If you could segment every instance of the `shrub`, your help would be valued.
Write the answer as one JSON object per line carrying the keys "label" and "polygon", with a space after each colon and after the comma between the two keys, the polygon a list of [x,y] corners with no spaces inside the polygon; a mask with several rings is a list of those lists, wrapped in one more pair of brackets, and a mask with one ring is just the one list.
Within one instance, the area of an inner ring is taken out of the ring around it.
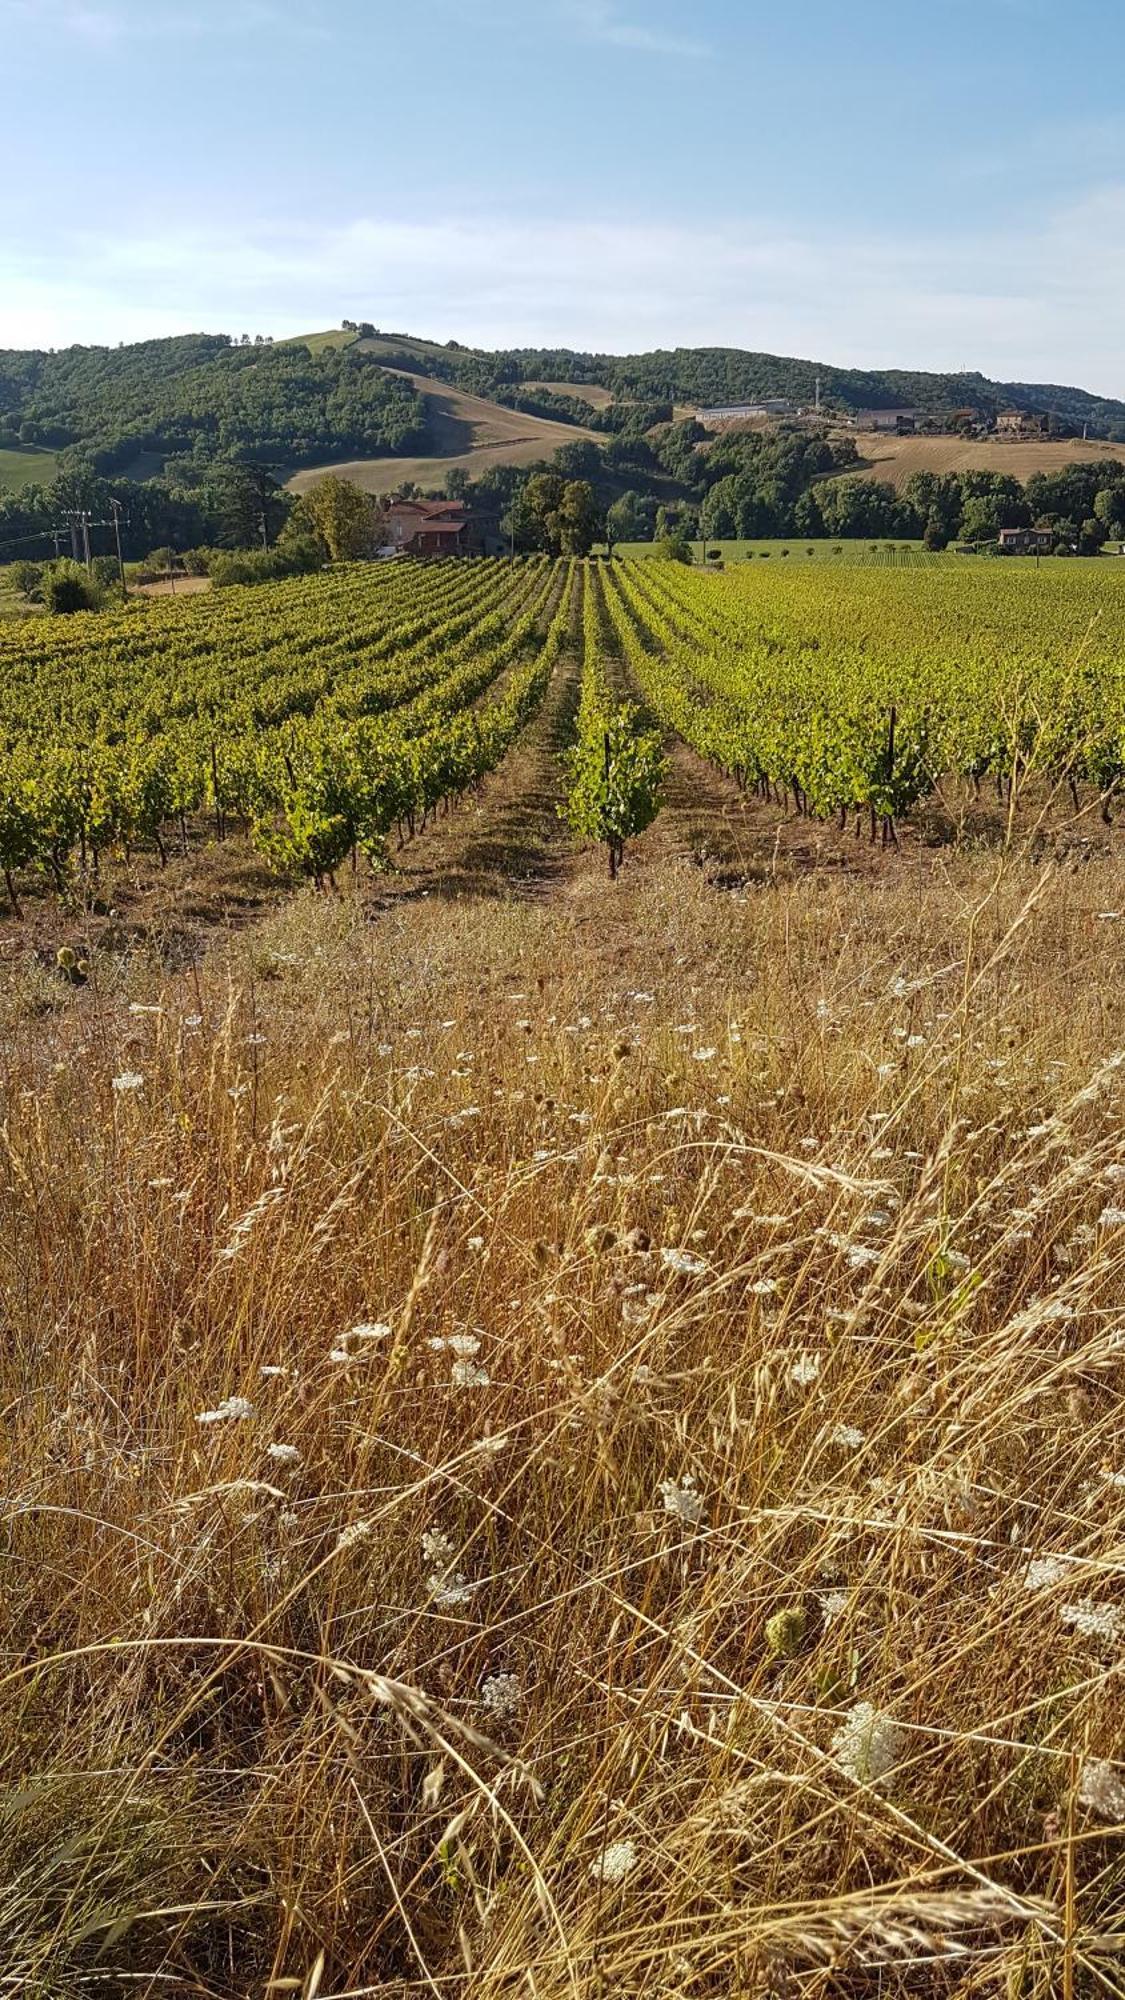
{"label": "shrub", "polygon": [[689,565],[693,564],[694,558],[690,543],[685,535],[679,533],[665,535],[655,543],[655,554],[663,559]]}
{"label": "shrub", "polygon": [[43,575],[42,590],[43,602],[51,615],[66,615],[99,609],[102,601],[102,590],[96,578],[77,563],[69,559],[63,559],[47,566]]}
{"label": "shrub", "polygon": [[20,596],[30,602],[40,602],[42,598],[42,589],[44,570],[44,564],[24,560],[13,564],[11,573],[13,585]]}

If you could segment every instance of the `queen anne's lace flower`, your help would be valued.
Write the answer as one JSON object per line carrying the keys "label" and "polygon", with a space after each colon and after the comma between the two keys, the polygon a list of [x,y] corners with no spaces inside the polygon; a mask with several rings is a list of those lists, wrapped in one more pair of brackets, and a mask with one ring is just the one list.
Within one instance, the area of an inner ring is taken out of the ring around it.
{"label": "queen anne's lace flower", "polygon": [[523,1688],[519,1676],[513,1673],[502,1673],[485,1678],[481,1686],[480,1701],[485,1711],[499,1720],[505,1720],[517,1713],[523,1701]]}
{"label": "queen anne's lace flower", "polygon": [[442,1530],[430,1528],[422,1535],[422,1549],[425,1561],[438,1567],[451,1565],[456,1553],[455,1544]]}
{"label": "queen anne's lace flower", "polygon": [[1029,1562],[1022,1578],[1026,1588],[1034,1590],[1046,1588],[1074,1575],[1074,1565],[1066,1559],[1053,1555],[1046,1555]]}
{"label": "queen anne's lace flower", "polygon": [[791,1381],[798,1386],[809,1387],[817,1381],[821,1373],[822,1359],[818,1353],[805,1351],[800,1354],[792,1365],[789,1372]]}
{"label": "queen anne's lace flower", "polygon": [[364,1542],[372,1534],[374,1525],[370,1520],[361,1519],[351,1524],[339,1533],[335,1547],[337,1554]]}
{"label": "queen anne's lace flower", "polygon": [[460,1359],[454,1361],[451,1373],[451,1383],[454,1388],[463,1390],[489,1387],[491,1379],[487,1371],[470,1360]]}
{"label": "queen anne's lace flower", "polygon": [[1077,1794],[1079,1802],[1106,1820],[1118,1824],[1125,1824],[1125,1782],[1115,1767],[1108,1761],[1099,1759],[1087,1759],[1080,1772]]}
{"label": "queen anne's lace flower", "polygon": [[637,1852],[635,1843],[628,1838],[609,1844],[590,1866],[590,1875],[596,1881],[610,1885],[617,1885],[623,1882],[637,1864]]}
{"label": "queen anne's lace flower", "polygon": [[255,1414],[254,1406],[247,1398],[240,1396],[233,1396],[226,1399],[215,1408],[197,1415],[196,1422],[203,1425],[211,1425],[227,1421],[245,1421],[253,1418]]}
{"label": "queen anne's lace flower", "polygon": [[688,1474],[679,1481],[667,1480],[661,1483],[659,1490],[665,1512],[675,1516],[688,1526],[694,1527],[699,1525],[704,1516],[704,1503],[702,1498],[695,1490],[694,1475]]}
{"label": "queen anne's lace flower", "polygon": [[438,1608],[447,1609],[465,1605],[472,1599],[476,1586],[468,1582],[462,1572],[451,1574],[433,1574],[427,1580],[427,1585],[432,1601]]}
{"label": "queen anne's lace flower", "polygon": [[146,1079],[142,1074],[134,1072],[123,1072],[113,1078],[113,1090],[120,1095],[135,1093],[143,1088]]}
{"label": "queen anne's lace flower", "polygon": [[661,1256],[664,1266],[682,1275],[698,1276],[706,1272],[707,1266],[705,1260],[694,1253],[675,1247],[662,1248]]}
{"label": "queen anne's lace flower", "polygon": [[1087,1598],[1060,1607],[1059,1615],[1063,1623],[1072,1627],[1084,1637],[1102,1640],[1111,1644],[1121,1638],[1125,1609],[1117,1605],[1103,1603]]}
{"label": "queen anne's lace flower", "polygon": [[841,1769],[861,1784],[876,1785],[884,1782],[899,1759],[902,1733],[890,1719],[876,1710],[870,1702],[862,1701],[855,1705],[832,1739],[832,1752]]}

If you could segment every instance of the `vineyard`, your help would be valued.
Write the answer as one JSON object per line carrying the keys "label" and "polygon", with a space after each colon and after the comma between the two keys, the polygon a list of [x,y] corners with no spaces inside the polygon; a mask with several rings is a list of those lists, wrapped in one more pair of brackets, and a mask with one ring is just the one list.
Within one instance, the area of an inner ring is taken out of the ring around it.
{"label": "vineyard", "polygon": [[28,1996],[472,2000],[1086,2000],[1122,1994],[1125,1962],[1125,1444],[1125,841],[1109,828],[1125,795],[1125,586],[1113,565],[751,566],[716,576],[671,563],[540,561],[373,565],[97,617],[39,618],[0,638],[0,1369],[0,1687],[0,1956],[11,1990]]}
{"label": "vineyard", "polygon": [[995,565],[708,575],[662,563],[584,564],[544,561],[364,567],[180,605],[165,603],[98,620],[42,621],[0,637],[0,862],[13,911],[29,878],[64,892],[76,874],[96,878],[102,856],[149,847],[161,860],[202,827],[221,840],[235,829],[281,874],[323,881],[361,854],[383,869],[391,853],[502,763],[565,659],[581,679],[560,807],[577,839],[604,844],[615,875],[628,842],[658,814],[665,740],[687,745],[744,795],[809,819],[851,824],[888,846],[919,805],[952,787],[978,796],[985,785],[1011,811],[1033,776],[1079,808],[1083,794],[1109,822],[1125,775],[1125,597],[1115,571],[1057,564],[1043,574]]}

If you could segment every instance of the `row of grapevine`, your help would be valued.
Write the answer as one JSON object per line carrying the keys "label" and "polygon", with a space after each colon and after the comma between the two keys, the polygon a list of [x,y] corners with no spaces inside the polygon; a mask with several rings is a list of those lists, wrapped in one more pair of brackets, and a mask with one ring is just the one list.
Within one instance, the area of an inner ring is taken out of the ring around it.
{"label": "row of grapevine", "polygon": [[[0,644],[0,862],[13,904],[17,870],[40,867],[64,890],[73,857],[96,870],[100,853],[152,842],[163,857],[175,829],[186,842],[189,817],[210,809],[220,838],[232,817],[247,823],[260,850],[278,863],[323,877],[348,849],[378,854],[396,821],[409,831],[432,807],[489,769],[540,687],[536,667],[549,669],[561,643],[556,600],[570,596],[570,573],[539,562],[372,568],[239,593],[237,603],[178,607],[178,618],[144,613],[31,627],[24,646]],[[499,683],[502,694],[477,708]]]}
{"label": "row of grapevine", "polygon": [[[1040,623],[1032,623],[1019,599],[1031,579],[996,574],[996,566],[898,575],[707,579],[670,565],[632,563],[615,569],[607,591],[609,615],[634,677],[655,713],[702,754],[747,786],[788,794],[798,810],[822,817],[856,813],[893,840],[895,824],[950,775],[978,784],[990,773],[1008,789],[1034,769],[1057,783],[1095,786],[1106,808],[1125,779],[1125,624],[1115,578],[1104,583],[1102,600],[1092,603],[1082,582],[1070,596],[1039,597]],[[963,594],[980,614],[966,624]]]}
{"label": "row of grapevine", "polygon": [[659,810],[664,761],[659,737],[640,727],[635,707],[614,699],[606,668],[601,579],[598,569],[587,568],[584,585],[582,667],[576,741],[564,760],[567,787],[565,815],[572,832],[580,839],[606,845],[610,878],[616,880],[627,842],[651,824]]}

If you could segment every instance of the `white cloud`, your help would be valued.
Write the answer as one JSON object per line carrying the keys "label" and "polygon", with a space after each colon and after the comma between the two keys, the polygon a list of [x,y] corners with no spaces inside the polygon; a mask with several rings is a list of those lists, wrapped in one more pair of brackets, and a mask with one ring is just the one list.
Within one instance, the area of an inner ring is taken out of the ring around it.
{"label": "white cloud", "polygon": [[341,227],[270,226],[114,236],[53,234],[49,250],[30,238],[21,251],[10,235],[0,244],[0,346],[117,339],[193,328],[296,333],[362,314],[385,327],[488,345],[553,343],[618,351],[682,344],[733,345],[851,365],[978,369],[1003,379],[1066,381],[1125,398],[1125,367],[1118,334],[1125,311],[1125,185],[1109,185],[1060,210],[991,231],[803,231],[738,219],[701,225],[469,216],[428,223],[363,216]]}

